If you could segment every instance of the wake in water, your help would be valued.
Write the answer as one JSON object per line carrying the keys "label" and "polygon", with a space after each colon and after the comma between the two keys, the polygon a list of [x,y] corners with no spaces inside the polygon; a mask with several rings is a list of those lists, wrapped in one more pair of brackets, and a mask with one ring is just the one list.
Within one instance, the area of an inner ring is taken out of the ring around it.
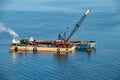
{"label": "wake in water", "polygon": [[15,31],[10,28],[4,26],[4,24],[0,23],[0,32],[7,32],[15,38],[19,36],[18,35]]}

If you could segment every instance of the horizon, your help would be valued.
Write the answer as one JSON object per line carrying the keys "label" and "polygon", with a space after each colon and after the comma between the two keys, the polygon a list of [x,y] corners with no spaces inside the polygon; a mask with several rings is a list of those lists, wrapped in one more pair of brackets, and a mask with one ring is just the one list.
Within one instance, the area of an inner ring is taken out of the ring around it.
{"label": "horizon", "polygon": [[[97,4],[96,2],[93,6],[94,1],[95,3],[96,1],[96,0],[87,1],[87,0],[82,1],[82,0],[81,1],[75,0],[74,2],[70,1],[66,0],[68,1],[60,0],[62,1],[50,0],[39,0],[41,1],[33,0],[26,1],[22,0],[18,1],[19,0],[4,0],[0,1],[0,6],[1,4],[0,10],[8,10],[23,11],[50,11],[59,12],[76,13],[80,13],[80,11],[90,9],[94,10],[96,12],[100,12],[102,11],[107,12],[112,10],[117,11],[120,9],[118,8],[119,6],[120,1],[118,0],[115,1],[113,0],[110,1],[108,0],[103,2],[104,1],[98,0],[97,0]],[[110,5],[106,5],[106,2],[109,1],[109,4]]]}

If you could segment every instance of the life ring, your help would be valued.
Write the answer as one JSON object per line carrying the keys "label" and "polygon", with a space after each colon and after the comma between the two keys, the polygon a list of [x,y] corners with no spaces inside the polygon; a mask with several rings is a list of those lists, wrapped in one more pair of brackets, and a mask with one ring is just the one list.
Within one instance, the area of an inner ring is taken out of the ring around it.
{"label": "life ring", "polygon": [[18,51],[18,47],[15,47],[14,49],[17,53]]}
{"label": "life ring", "polygon": [[37,48],[33,48],[33,52],[37,52]]}

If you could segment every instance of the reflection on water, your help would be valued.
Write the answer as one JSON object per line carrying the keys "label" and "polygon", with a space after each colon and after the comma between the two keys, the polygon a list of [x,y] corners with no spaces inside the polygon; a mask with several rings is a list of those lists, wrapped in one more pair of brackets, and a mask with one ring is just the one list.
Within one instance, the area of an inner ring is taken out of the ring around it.
{"label": "reflection on water", "polygon": [[92,53],[96,53],[96,48],[87,48],[89,49],[81,48],[83,49],[77,49],[76,51],[81,52],[85,52],[89,55],[87,56],[91,56]]}
{"label": "reflection on water", "polygon": [[64,53],[66,54],[62,55],[58,53],[59,54],[54,54],[54,59],[60,61],[66,61],[69,54],[70,53]]}
{"label": "reflection on water", "polygon": [[85,49],[77,49],[76,52],[78,54],[82,54],[78,56],[80,56],[84,57],[81,55],[86,55],[88,61],[90,61],[92,56],[96,55],[96,50],[97,52],[96,48],[90,48],[92,49],[88,51]]}

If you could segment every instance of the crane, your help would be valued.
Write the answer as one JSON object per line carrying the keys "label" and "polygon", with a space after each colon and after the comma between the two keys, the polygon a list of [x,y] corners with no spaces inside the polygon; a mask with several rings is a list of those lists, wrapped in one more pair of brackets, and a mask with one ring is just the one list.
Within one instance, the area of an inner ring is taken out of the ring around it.
{"label": "crane", "polygon": [[90,13],[91,9],[88,9],[85,13],[80,19],[77,24],[76,24],[74,28],[68,37],[65,41],[65,43],[70,39],[72,35],[76,32],[84,20],[89,13]]}

